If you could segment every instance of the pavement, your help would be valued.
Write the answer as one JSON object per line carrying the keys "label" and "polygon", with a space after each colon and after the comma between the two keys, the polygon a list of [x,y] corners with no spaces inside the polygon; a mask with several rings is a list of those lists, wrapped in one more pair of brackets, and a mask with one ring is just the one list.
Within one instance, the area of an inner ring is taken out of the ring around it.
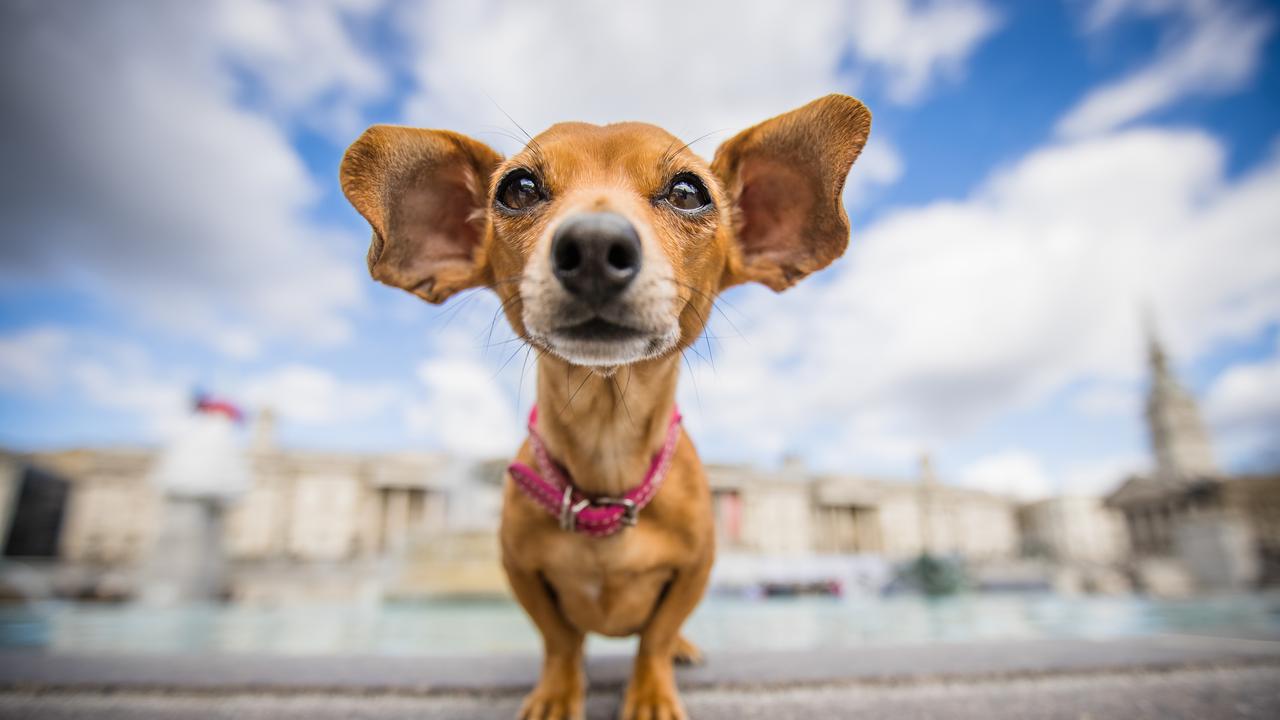
{"label": "pavement", "polygon": [[[898,646],[713,656],[705,666],[680,670],[682,696],[692,718],[1060,718],[1100,720],[1106,718],[1280,718],[1280,639],[1161,636],[1105,641],[1069,640]],[[326,720],[336,718],[464,720],[513,717],[538,668],[537,658],[276,657],[243,655],[171,656],[93,656],[0,651],[0,718],[126,718],[179,720],[206,718]],[[615,717],[628,666],[626,657],[593,658],[588,667],[591,689],[587,706],[589,719]]]}

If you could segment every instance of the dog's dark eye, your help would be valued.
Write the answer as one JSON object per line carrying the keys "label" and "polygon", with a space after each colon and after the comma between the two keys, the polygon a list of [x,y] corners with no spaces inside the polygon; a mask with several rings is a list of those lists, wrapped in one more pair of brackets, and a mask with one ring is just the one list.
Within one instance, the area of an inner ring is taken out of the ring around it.
{"label": "dog's dark eye", "polygon": [[505,176],[501,182],[496,195],[497,202],[504,207],[511,210],[522,210],[532,207],[545,199],[542,190],[535,176],[529,171],[525,169],[517,169]]}
{"label": "dog's dark eye", "polygon": [[710,194],[703,183],[697,176],[690,174],[682,174],[674,178],[664,198],[671,206],[686,212],[699,210],[711,204]]}

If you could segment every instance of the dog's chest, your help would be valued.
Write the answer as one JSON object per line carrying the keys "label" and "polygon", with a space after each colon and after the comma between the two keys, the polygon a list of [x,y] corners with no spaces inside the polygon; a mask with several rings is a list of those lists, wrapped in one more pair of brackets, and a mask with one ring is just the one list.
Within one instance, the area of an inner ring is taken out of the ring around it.
{"label": "dog's chest", "polygon": [[567,618],[582,630],[609,635],[627,635],[637,632],[651,613],[665,587],[674,575],[674,563],[652,553],[653,548],[633,537],[618,543],[602,543],[598,540],[588,539],[589,545],[576,543],[555,554],[544,571],[544,576],[555,591],[560,606]]}

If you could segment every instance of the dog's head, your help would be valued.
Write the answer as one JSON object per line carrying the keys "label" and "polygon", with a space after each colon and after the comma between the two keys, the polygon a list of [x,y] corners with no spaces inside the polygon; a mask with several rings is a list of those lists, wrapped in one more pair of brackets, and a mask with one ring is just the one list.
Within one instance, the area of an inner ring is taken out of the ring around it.
{"label": "dog's head", "polygon": [[835,260],[846,248],[850,229],[841,196],[845,180],[870,131],[870,112],[854,98],[832,94],[742,132],[721,145],[710,165],[659,127],[634,122],[600,126],[578,123],[557,124],[531,140],[520,153],[506,160],[483,143],[449,131],[383,126],[370,127],[347,151],[340,170],[344,194],[374,228],[368,261],[373,277],[437,304],[466,288],[488,286],[498,294],[513,328],[530,342],[578,365],[617,366],[676,351],[697,339],[719,290],[753,280],[779,291]]}

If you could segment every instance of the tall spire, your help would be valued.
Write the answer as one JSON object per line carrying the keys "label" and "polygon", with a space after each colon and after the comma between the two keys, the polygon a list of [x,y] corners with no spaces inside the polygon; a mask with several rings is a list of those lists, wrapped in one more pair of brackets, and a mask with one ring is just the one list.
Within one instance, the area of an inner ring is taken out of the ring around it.
{"label": "tall spire", "polygon": [[272,407],[266,406],[259,410],[253,426],[251,449],[258,453],[266,453],[276,450],[276,415]]}
{"label": "tall spire", "polygon": [[1144,304],[1142,311],[1142,318],[1143,330],[1146,338],[1149,366],[1151,370],[1153,382],[1158,378],[1163,379],[1168,379],[1173,383],[1168,367],[1167,355],[1159,338],[1153,309],[1150,304]]}
{"label": "tall spire", "polygon": [[1217,475],[1218,469],[1214,459],[1210,440],[1195,400],[1179,383],[1171,370],[1167,355],[1158,337],[1153,319],[1149,311],[1144,316],[1151,381],[1146,410],[1146,416],[1152,449],[1156,464],[1156,478],[1164,483]]}
{"label": "tall spire", "polygon": [[935,496],[937,491],[938,479],[930,453],[923,453],[920,458],[919,464],[920,480],[920,528],[923,553],[927,555],[935,551],[934,522]]}

